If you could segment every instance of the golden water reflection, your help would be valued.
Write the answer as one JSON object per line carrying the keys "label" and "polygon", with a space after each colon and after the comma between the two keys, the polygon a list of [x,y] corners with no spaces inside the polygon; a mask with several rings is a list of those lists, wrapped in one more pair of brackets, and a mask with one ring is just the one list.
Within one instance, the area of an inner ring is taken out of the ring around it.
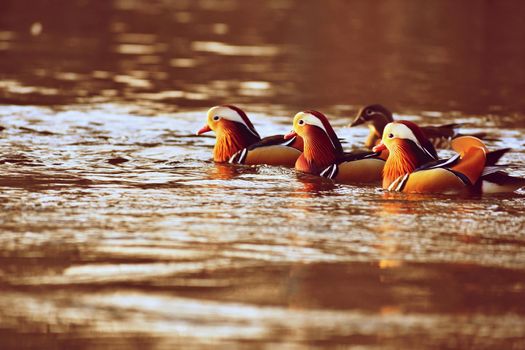
{"label": "golden water reflection", "polygon": [[513,196],[481,197],[413,196],[386,194],[377,187],[346,186],[281,168],[232,166],[211,162],[214,137],[195,137],[211,104],[233,102],[245,108],[262,136],[289,132],[292,114],[304,108],[318,108],[327,112],[347,150],[362,147],[367,129],[345,128],[360,105],[380,101],[399,113],[395,116],[427,124],[461,122],[463,132],[490,132],[489,149],[515,147],[504,158],[514,175],[525,176],[525,152],[515,145],[523,145],[523,65],[521,1],[408,2],[304,1],[74,1],[30,2],[7,0],[0,2],[0,103],[0,348],[120,348],[124,349],[278,347],[299,349],[316,347],[407,348],[476,348],[515,349],[524,348],[525,232],[523,191]]}
{"label": "golden water reflection", "polygon": [[[95,82],[84,76],[95,71],[110,71],[117,76],[130,76],[130,71],[142,70],[150,73],[142,83],[128,84],[129,89],[109,98],[132,99],[142,92],[183,91],[190,95],[176,98],[177,105],[185,107],[208,106],[226,98],[253,105],[283,104],[293,109],[342,105],[358,106],[379,101],[397,111],[457,111],[481,114],[522,113],[524,106],[519,91],[523,90],[523,64],[525,52],[516,43],[523,41],[522,21],[518,15],[523,9],[521,2],[468,1],[452,5],[441,1],[431,1],[424,4],[402,1],[382,2],[376,5],[352,1],[311,2],[285,1],[247,3],[240,1],[220,1],[211,6],[206,2],[153,2],[145,6],[139,2],[125,1],[95,3],[58,1],[48,6],[33,6],[26,2],[5,0],[0,17],[0,50],[7,53],[0,61],[5,79],[14,80],[20,85],[36,87],[30,98],[48,104],[56,103],[58,99],[40,96],[39,89],[54,88],[61,80],[53,77],[62,74],[77,74],[79,78],[62,87],[69,92],[60,96],[62,102],[89,101],[97,91],[111,89],[120,81],[101,77]],[[0,88],[0,101],[27,101],[27,96]],[[208,86],[210,81],[236,81],[231,87]],[[194,98],[192,86],[206,86],[201,98]],[[67,13],[76,21],[56,20],[55,13]],[[47,79],[38,79],[30,73],[39,70],[48,71]],[[252,82],[258,82],[271,89],[254,88]],[[88,91],[87,96],[75,93],[82,90]],[[173,102],[167,96],[164,101]]]}

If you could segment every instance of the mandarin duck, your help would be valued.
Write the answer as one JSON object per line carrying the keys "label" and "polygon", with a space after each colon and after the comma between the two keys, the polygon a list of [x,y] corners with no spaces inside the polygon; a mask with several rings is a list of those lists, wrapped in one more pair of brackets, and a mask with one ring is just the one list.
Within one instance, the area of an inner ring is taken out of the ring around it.
{"label": "mandarin duck", "polygon": [[[360,110],[354,120],[349,126],[352,127],[366,123],[368,124],[370,132],[365,142],[365,146],[370,149],[380,143],[384,128],[387,124],[394,121],[392,113],[386,108],[379,104],[375,104],[364,107]],[[420,127],[424,134],[436,148],[449,148],[451,139],[463,135],[455,133],[455,128],[461,125],[458,124],[453,123],[435,126],[426,126]],[[483,138],[487,135],[484,133],[478,133],[470,136],[475,136],[479,138]]]}
{"label": "mandarin duck", "polygon": [[412,193],[493,193],[512,192],[525,186],[525,179],[510,176],[495,165],[498,160],[508,149],[499,150],[494,152],[488,152],[486,147],[480,139],[472,136],[461,136],[451,140],[451,146],[458,154],[449,159],[432,161],[435,155],[433,147],[422,131],[415,123],[407,121],[400,121],[386,124],[381,143],[374,147],[374,151],[389,150],[389,156],[384,167],[382,188],[392,191]]}
{"label": "mandarin duck", "polygon": [[295,167],[299,171],[332,179],[338,182],[349,183],[367,183],[380,182],[382,171],[385,161],[381,159],[379,153],[368,152],[356,153],[345,153],[339,139],[325,115],[317,111],[309,110],[308,111],[300,112],[295,115],[293,123],[293,130],[284,137],[290,140],[299,135],[303,140],[304,146],[303,154],[296,160]]}
{"label": "mandarin duck", "polygon": [[213,152],[214,161],[222,163],[227,162],[235,164],[245,164],[250,165],[265,164],[269,165],[293,167],[297,159],[300,155],[302,151],[303,143],[300,137],[293,138],[289,140],[285,140],[282,135],[277,135],[268,137],[261,139],[261,138],[246,114],[242,109],[232,105],[221,105],[210,108],[207,114],[207,121],[206,125],[197,131],[197,136],[213,130],[216,135],[216,141]]}

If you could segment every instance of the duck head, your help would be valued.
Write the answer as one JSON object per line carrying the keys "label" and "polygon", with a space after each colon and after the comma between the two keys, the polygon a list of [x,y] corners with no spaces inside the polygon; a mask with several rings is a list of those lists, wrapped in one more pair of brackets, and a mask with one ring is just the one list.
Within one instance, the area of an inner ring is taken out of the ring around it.
{"label": "duck head", "polygon": [[385,107],[379,104],[372,104],[374,105],[369,105],[360,109],[356,116],[354,120],[349,126],[352,127],[366,123],[370,122],[378,125],[382,125],[381,130],[381,135],[384,128],[388,123],[393,121],[393,117],[391,112]]}
{"label": "duck head", "polygon": [[427,163],[438,159],[436,151],[433,145],[424,135],[422,131],[415,123],[407,121],[398,121],[387,124],[384,129],[381,143],[372,149],[376,152],[382,151],[388,149],[389,155],[383,170],[383,188],[388,188],[388,186],[400,176],[410,173],[419,167]]}
{"label": "duck head", "polygon": [[372,148],[380,142],[383,132],[384,128],[388,123],[393,121],[393,117],[391,112],[386,108],[379,104],[373,104],[362,108],[358,113],[353,122],[349,126],[351,127],[363,124],[367,124],[369,128],[370,132],[368,137],[365,142],[365,146],[370,149]]}
{"label": "duck head", "polygon": [[207,124],[197,131],[197,136],[207,132],[214,131],[216,135],[216,141],[214,149],[214,161],[219,162],[227,162],[236,152],[257,142],[261,139],[245,112],[241,109],[232,105],[221,105],[210,108],[207,113]]}
{"label": "duck head", "polygon": [[296,136],[300,136],[303,140],[304,146],[303,154],[298,159],[296,163],[296,169],[307,173],[318,174],[324,169],[335,161],[337,157],[343,154],[343,150],[340,142],[336,134],[325,115],[317,111],[311,110],[296,113],[293,123],[293,131],[286,135],[284,139],[290,139]]}

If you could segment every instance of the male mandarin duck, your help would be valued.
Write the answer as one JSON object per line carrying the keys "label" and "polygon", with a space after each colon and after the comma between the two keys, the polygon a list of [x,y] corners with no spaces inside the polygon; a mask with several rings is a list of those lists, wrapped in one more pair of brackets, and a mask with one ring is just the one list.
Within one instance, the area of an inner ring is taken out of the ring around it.
{"label": "male mandarin duck", "polygon": [[[349,126],[352,127],[366,123],[367,123],[370,130],[369,136],[365,142],[365,146],[370,149],[371,149],[379,143],[383,134],[384,129],[387,124],[394,121],[392,113],[386,108],[379,104],[375,104],[364,107],[360,110],[354,120]],[[455,129],[460,125],[452,123],[438,126],[426,126],[420,127],[423,133],[436,148],[445,148],[450,146],[450,142],[452,139],[461,135],[456,133]],[[478,133],[472,136],[483,138],[486,134],[484,133]]]}
{"label": "male mandarin duck", "polygon": [[482,141],[472,136],[462,136],[451,140],[451,146],[459,154],[447,160],[435,161],[435,150],[420,128],[414,123],[407,121],[399,121],[386,124],[381,143],[374,147],[374,151],[380,151],[386,148],[390,152],[383,171],[383,188],[392,191],[412,193],[453,193],[472,192],[491,193],[512,192],[525,186],[525,179],[510,176],[503,172],[500,167],[494,166],[497,161],[508,149],[492,152],[488,152]]}
{"label": "male mandarin duck", "polygon": [[288,140],[284,140],[283,135],[277,135],[268,137],[261,139],[245,112],[241,109],[232,105],[221,105],[210,108],[207,114],[207,124],[198,131],[197,136],[213,130],[216,135],[216,141],[213,153],[215,162],[225,162],[250,165],[263,164],[281,166],[293,167],[297,159],[301,154],[303,145],[302,140],[298,137]]}
{"label": "male mandarin duck", "polygon": [[375,153],[367,152],[358,154],[344,153],[340,141],[326,117],[318,111],[308,110],[309,111],[300,112],[295,115],[293,123],[293,131],[284,136],[287,140],[299,136],[303,139],[304,145],[304,150],[301,156],[297,160],[295,164],[296,169],[303,172],[328,178],[333,179],[339,182],[350,183],[371,183],[380,181],[383,167],[386,162]]}

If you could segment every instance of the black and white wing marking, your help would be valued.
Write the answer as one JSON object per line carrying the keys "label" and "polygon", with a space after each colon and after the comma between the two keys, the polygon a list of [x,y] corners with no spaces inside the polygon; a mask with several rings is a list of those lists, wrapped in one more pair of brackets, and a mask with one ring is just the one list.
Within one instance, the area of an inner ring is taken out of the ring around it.
{"label": "black and white wing marking", "polygon": [[390,185],[387,190],[390,191],[401,192],[404,188],[406,184],[408,181],[410,174],[408,173],[399,177],[393,182]]}
{"label": "black and white wing marking", "polygon": [[320,174],[320,176],[326,178],[330,179],[334,179],[337,175],[338,171],[338,166],[337,164],[333,164],[323,170]]}
{"label": "black and white wing marking", "polygon": [[244,164],[245,161],[248,153],[248,148],[243,148],[231,156],[228,162],[228,163],[233,164]]}
{"label": "black and white wing marking", "polygon": [[337,163],[341,163],[343,162],[359,160],[364,159],[376,158],[380,159],[381,152],[375,152],[365,151],[363,152],[349,152],[345,153],[338,159]]}
{"label": "black and white wing marking", "polygon": [[434,169],[439,168],[448,168],[454,165],[458,162],[460,158],[460,154],[455,154],[454,156],[448,159],[444,159],[428,163],[425,164],[415,170],[415,171],[426,170]]}

